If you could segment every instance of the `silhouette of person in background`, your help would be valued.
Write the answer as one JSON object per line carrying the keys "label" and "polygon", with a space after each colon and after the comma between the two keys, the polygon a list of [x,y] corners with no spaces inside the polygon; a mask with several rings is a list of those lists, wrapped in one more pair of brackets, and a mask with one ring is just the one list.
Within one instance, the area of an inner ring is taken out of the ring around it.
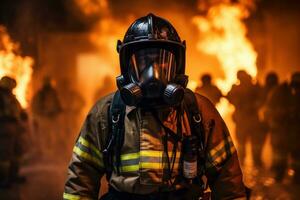
{"label": "silhouette of person in background", "polygon": [[42,88],[36,92],[36,93],[33,97],[31,106],[34,119],[37,124],[37,132],[39,132],[40,142],[39,140],[40,150],[43,152],[51,153],[54,149],[55,139],[60,133],[60,129],[58,126],[59,116],[62,112],[62,107],[58,97],[58,94],[52,83],[51,79],[49,77],[45,77],[44,79]]}
{"label": "silhouette of person in background", "polygon": [[[246,71],[241,70],[237,72],[237,77],[240,82],[241,83],[233,85],[231,89],[227,95],[227,98],[231,104],[233,104],[235,108],[233,115],[233,120],[236,125],[236,136],[238,143],[238,152],[240,156],[240,160],[242,165],[245,157],[245,145],[247,140],[254,141],[256,134],[261,134],[261,124],[259,120],[258,114],[258,110],[260,105],[260,90],[259,86],[252,83],[252,78]],[[252,143],[252,147],[255,147],[256,144]],[[252,148],[254,153],[254,154],[256,150]],[[256,163],[259,165],[261,163]]]}
{"label": "silhouette of person in background", "polygon": [[268,96],[273,89],[278,85],[278,77],[276,73],[275,72],[272,72],[268,73],[265,79],[265,83],[262,87],[257,85],[258,89],[260,89],[259,102],[259,108],[258,112],[260,119],[260,126],[258,126],[258,130],[254,132],[251,136],[253,159],[256,166],[261,167],[262,165],[262,160],[261,158],[262,154],[263,146],[265,142],[267,135],[269,131],[268,123],[265,118],[264,114],[265,110],[265,106]]}
{"label": "silhouette of person in background", "polygon": [[25,123],[27,123],[27,115],[21,106],[16,97],[13,93],[13,89],[16,87],[17,83],[12,77],[4,76],[0,81],[0,187],[8,187],[14,182],[25,182],[25,177],[19,176],[19,172],[20,164],[24,150],[24,137],[23,135],[26,131],[25,127]]}
{"label": "silhouette of person in background", "polygon": [[272,72],[268,73],[265,80],[265,84],[263,88],[262,89],[262,102],[266,102],[267,98],[273,89],[278,86],[279,83],[278,76],[275,72]]}
{"label": "silhouette of person in background", "polygon": [[288,138],[287,135],[289,128],[289,111],[289,103],[291,98],[290,95],[291,95],[288,82],[283,82],[285,83],[280,84],[273,89],[268,96],[265,105],[265,112],[264,117],[270,131],[271,135],[271,142],[273,153],[272,167],[272,171],[274,171],[275,175],[275,179],[280,182],[284,177],[285,172],[287,168],[287,162],[289,150]]}
{"label": "silhouette of person in background", "polygon": [[58,114],[61,113],[62,109],[60,101],[59,101],[57,92],[52,83],[51,78],[45,76],[42,88],[34,95],[33,100],[32,109],[33,107],[33,112],[39,116],[45,118],[53,118],[57,117]]}
{"label": "silhouette of person in background", "polygon": [[221,97],[223,96],[222,93],[218,87],[212,84],[212,78],[210,74],[203,74],[201,78],[202,85],[197,87],[194,91],[206,97],[215,105],[219,102]]}
{"label": "silhouette of person in background", "polygon": [[292,167],[295,171],[294,180],[293,180],[295,184],[300,184],[300,146],[299,142],[300,130],[300,123],[299,125],[300,119],[300,72],[296,72],[292,74],[290,85],[290,90],[291,96],[290,94],[291,99],[288,105],[290,106],[290,119],[289,128],[290,128],[288,132],[289,133],[288,138],[288,142],[292,159]]}

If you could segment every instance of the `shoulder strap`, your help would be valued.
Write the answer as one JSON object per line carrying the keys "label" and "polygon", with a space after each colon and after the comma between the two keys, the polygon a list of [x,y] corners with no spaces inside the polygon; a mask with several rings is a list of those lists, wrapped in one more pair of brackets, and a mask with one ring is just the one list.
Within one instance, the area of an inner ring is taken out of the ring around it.
{"label": "shoulder strap", "polygon": [[184,106],[186,111],[187,111],[192,135],[195,135],[197,138],[199,143],[198,148],[198,167],[200,167],[203,169],[198,170],[199,175],[203,175],[205,167],[205,151],[204,147],[205,141],[204,129],[203,127],[201,113],[199,109],[196,97],[194,93],[194,92],[189,89],[185,89],[184,102]]}
{"label": "shoulder strap", "polygon": [[204,148],[204,143],[205,139],[204,136],[204,132],[202,122],[202,118],[198,105],[196,97],[194,93],[194,92],[189,89],[185,89],[184,102],[185,109],[188,111],[188,115],[189,121],[191,127],[191,131],[193,135],[198,136],[196,137],[201,140],[200,141],[201,148],[205,149]]}
{"label": "shoulder strap", "polygon": [[104,162],[105,167],[107,171],[107,178],[109,179],[113,169],[114,164],[113,161],[114,154],[115,155],[117,172],[119,173],[121,148],[122,148],[124,140],[124,122],[126,106],[122,100],[120,94],[119,89],[114,95],[112,102],[108,111],[108,120],[110,128],[109,132],[108,133],[106,145],[105,149],[103,150]]}

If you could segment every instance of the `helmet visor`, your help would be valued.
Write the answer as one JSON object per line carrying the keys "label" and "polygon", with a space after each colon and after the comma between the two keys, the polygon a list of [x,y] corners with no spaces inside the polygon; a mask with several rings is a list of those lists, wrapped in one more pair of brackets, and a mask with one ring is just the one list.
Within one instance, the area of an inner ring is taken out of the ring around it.
{"label": "helmet visor", "polygon": [[143,49],[136,50],[131,56],[130,61],[130,68],[129,72],[135,81],[140,81],[144,79],[154,78],[159,80],[166,84],[167,83],[173,80],[176,74],[176,63],[174,54],[170,51],[160,48],[147,48]]}

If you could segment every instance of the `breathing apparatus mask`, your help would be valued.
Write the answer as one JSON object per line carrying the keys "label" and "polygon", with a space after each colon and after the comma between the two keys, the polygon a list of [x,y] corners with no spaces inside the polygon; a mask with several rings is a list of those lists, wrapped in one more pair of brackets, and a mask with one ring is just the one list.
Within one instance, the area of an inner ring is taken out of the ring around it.
{"label": "breathing apparatus mask", "polygon": [[157,17],[152,14],[150,14],[137,20],[131,25],[126,34],[123,42],[118,41],[117,49],[120,55],[121,75],[117,77],[117,85],[121,93],[121,97],[125,104],[132,106],[178,105],[182,100],[184,95],[184,88],[186,87],[188,79],[186,75],[184,75],[185,65],[185,42],[182,43],[176,31],[172,25],[164,19]]}

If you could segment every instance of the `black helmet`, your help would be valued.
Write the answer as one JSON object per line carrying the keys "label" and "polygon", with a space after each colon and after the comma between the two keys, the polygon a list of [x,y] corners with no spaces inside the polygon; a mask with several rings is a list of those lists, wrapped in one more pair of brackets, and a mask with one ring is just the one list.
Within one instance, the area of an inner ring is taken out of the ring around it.
{"label": "black helmet", "polygon": [[181,102],[187,82],[187,77],[185,74],[185,41],[181,41],[174,27],[166,20],[149,13],[147,16],[137,19],[128,29],[122,42],[119,40],[117,44],[117,50],[119,54],[121,70],[121,76],[117,77],[117,83],[118,87],[121,92],[121,96],[124,102],[129,105],[138,105],[142,98],[144,102],[153,102],[154,98],[156,102],[160,102],[159,99],[163,99],[164,102],[168,104],[176,104]]}

